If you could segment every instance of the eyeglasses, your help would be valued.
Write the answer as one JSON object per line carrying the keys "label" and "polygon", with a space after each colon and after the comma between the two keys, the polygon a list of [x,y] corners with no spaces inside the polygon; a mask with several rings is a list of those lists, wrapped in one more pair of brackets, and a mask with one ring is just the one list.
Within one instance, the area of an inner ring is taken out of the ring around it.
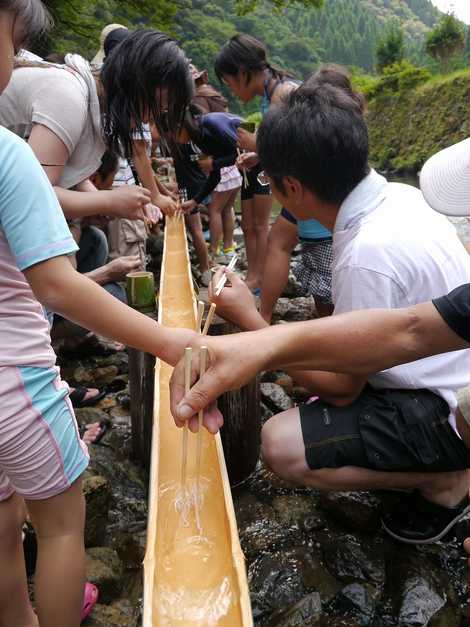
{"label": "eyeglasses", "polygon": [[258,174],[257,179],[258,183],[262,186],[266,186],[270,185],[270,181],[269,178],[264,171],[262,171]]}

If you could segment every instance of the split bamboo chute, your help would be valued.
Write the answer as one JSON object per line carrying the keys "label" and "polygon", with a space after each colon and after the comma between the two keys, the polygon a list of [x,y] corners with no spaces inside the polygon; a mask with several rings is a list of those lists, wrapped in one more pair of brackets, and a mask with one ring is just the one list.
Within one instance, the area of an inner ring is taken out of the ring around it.
{"label": "split bamboo chute", "polygon": [[[183,517],[177,507],[178,500],[181,496],[182,430],[176,427],[170,412],[168,383],[173,369],[169,366],[157,360],[151,471],[150,479],[147,548],[144,564],[144,598],[143,627],[245,627],[253,625],[244,560],[239,541],[230,488],[220,436],[213,436],[203,429],[199,435],[189,433],[185,488],[190,493],[196,494],[192,507]],[[160,289],[159,321],[166,326],[199,329],[202,319],[201,306],[197,311],[192,284],[184,222],[181,218],[167,219]]]}

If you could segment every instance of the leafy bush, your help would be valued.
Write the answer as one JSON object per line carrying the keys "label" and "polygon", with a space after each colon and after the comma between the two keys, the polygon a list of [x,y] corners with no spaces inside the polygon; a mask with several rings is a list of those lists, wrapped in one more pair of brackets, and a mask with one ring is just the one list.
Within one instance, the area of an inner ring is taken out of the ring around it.
{"label": "leafy bush", "polygon": [[377,81],[376,85],[369,90],[369,97],[372,98],[392,92],[400,92],[409,90],[424,82],[428,81],[431,77],[431,73],[426,69],[421,67],[417,67],[413,65],[408,61],[405,60],[399,63],[395,63],[385,68],[381,78]]}

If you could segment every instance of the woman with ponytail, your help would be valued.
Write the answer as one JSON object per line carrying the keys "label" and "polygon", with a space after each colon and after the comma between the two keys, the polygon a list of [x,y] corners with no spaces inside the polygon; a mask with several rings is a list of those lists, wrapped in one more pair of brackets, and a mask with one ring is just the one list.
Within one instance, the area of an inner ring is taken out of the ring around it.
{"label": "woman with ponytail", "polygon": [[[291,74],[270,64],[265,46],[254,37],[244,34],[237,34],[222,48],[215,62],[215,71],[220,81],[226,84],[232,92],[245,104],[258,96],[262,98],[261,111],[264,116],[270,106],[277,103],[290,92],[298,87],[299,83]],[[257,179],[262,169],[256,154],[256,135],[242,128],[238,129],[238,147],[248,152],[239,161],[239,165],[247,169],[248,185],[242,186],[242,228],[244,233],[248,264],[246,283],[257,295],[260,290],[267,249],[269,222],[272,205],[272,200],[269,185],[264,185]]]}

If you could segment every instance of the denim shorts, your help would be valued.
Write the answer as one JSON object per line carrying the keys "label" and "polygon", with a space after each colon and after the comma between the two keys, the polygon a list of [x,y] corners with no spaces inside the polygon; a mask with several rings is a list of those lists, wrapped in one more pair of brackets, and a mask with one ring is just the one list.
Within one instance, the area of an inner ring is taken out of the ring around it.
{"label": "denim shorts", "polygon": [[55,496],[65,491],[87,468],[89,460],[87,448],[80,438],[76,420],[68,395],[68,385],[61,381],[58,368],[22,367],[0,367],[0,501],[5,500],[15,492],[26,499],[41,500]]}

